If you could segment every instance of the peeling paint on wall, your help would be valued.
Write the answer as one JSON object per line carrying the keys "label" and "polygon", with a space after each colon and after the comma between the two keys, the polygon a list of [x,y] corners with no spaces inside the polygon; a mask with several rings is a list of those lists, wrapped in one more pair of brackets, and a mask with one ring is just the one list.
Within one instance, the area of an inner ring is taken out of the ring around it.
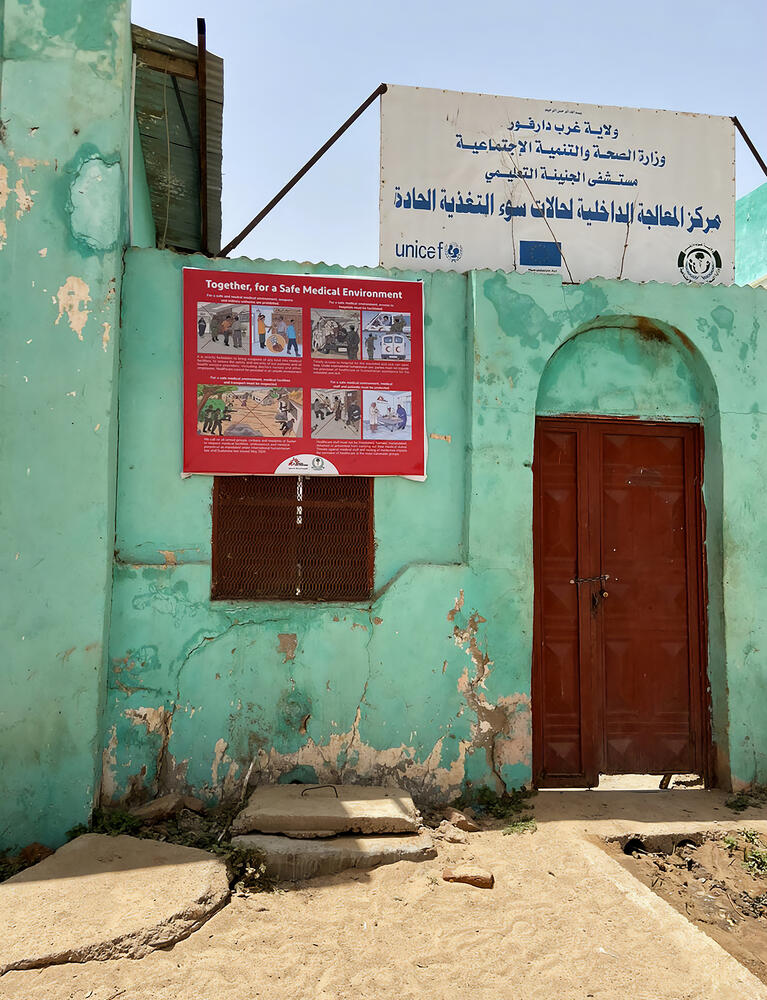
{"label": "peeling paint on wall", "polygon": [[453,622],[457,614],[462,610],[464,603],[464,591],[461,589],[458,596],[455,601],[454,607],[447,613],[447,622]]}
{"label": "peeling paint on wall", "polygon": [[0,210],[5,209],[10,191],[8,180],[8,169],[6,165],[0,163]]}
{"label": "peeling paint on wall", "polygon": [[81,164],[70,186],[70,225],[75,238],[83,241],[90,250],[102,252],[114,247],[120,235],[122,173],[119,163],[108,163],[99,156],[92,156]]}
{"label": "peeling paint on wall", "polygon": [[117,793],[116,771],[117,765],[116,751],[118,743],[116,724],[111,727],[109,740],[106,746],[102,751],[102,766],[99,799],[101,803],[108,804],[116,797]]}
{"label": "peeling paint on wall", "polygon": [[283,664],[290,660],[294,660],[297,646],[297,635],[294,633],[280,633],[278,636],[278,652],[284,654]]}
{"label": "peeling paint on wall", "polygon": [[157,708],[143,707],[136,709],[126,709],[124,715],[135,725],[145,725],[147,734],[158,733],[169,737],[172,730],[171,726],[173,713],[165,710],[164,705]]}
{"label": "peeling paint on wall", "polygon": [[83,340],[83,330],[90,313],[86,306],[91,300],[89,287],[84,280],[75,276],[70,276],[63,285],[59,288],[54,302],[58,300],[58,314],[55,321],[57,326],[62,316],[66,315],[71,329],[77,334],[79,340]]}
{"label": "peeling paint on wall", "polygon": [[520,693],[500,697],[494,705],[489,701],[484,692],[493,662],[479,644],[478,627],[487,620],[475,611],[469,617],[465,627],[454,625],[453,636],[455,644],[471,658],[474,668],[473,677],[466,666],[458,682],[458,688],[476,718],[471,727],[471,748],[484,750],[489,768],[494,776],[498,794],[505,792],[506,784],[502,774],[502,767],[531,763],[532,737],[530,698],[526,693]]}
{"label": "peeling paint on wall", "polygon": [[19,178],[16,182],[14,189],[18,206],[16,213],[16,218],[21,219],[24,214],[31,211],[34,203],[32,196],[38,192],[30,189],[29,193],[25,190],[23,178]]}
{"label": "peeling paint on wall", "polygon": [[[237,776],[241,766],[227,754],[228,744],[225,739],[218,739],[214,748],[214,756],[211,769],[211,787],[202,790],[224,800],[229,800],[237,790]],[[223,765],[229,765],[222,781],[219,777],[219,772]]]}
{"label": "peeling paint on wall", "polygon": [[255,783],[275,782],[299,768],[309,768],[314,772],[318,783],[357,783],[391,785],[404,788],[421,801],[447,800],[459,794],[464,777],[464,767],[467,745],[461,741],[456,759],[447,767],[441,767],[444,737],[438,740],[424,761],[417,760],[415,747],[403,745],[377,749],[364,742],[360,736],[361,708],[358,707],[351,729],[345,732],[332,734],[326,743],[317,744],[310,737],[304,745],[294,752],[282,753],[274,748],[258,750],[253,779]]}
{"label": "peeling paint on wall", "polygon": [[173,721],[176,708],[166,710],[162,704],[158,707],[144,707],[124,710],[124,716],[137,726],[145,726],[147,735],[157,734],[161,737],[155,758],[155,777],[151,788],[144,790],[144,779],[147,772],[146,765],[142,766],[140,772],[129,777],[127,789],[124,801],[129,802],[143,799],[150,795],[165,794],[177,791],[186,787],[186,774],[189,760],[178,762],[168,749],[169,743],[173,733]]}

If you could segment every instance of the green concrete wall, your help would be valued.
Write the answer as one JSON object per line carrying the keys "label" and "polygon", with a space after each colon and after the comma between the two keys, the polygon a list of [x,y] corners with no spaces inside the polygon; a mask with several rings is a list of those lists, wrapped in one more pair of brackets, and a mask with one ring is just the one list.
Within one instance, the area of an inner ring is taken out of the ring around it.
{"label": "green concrete wall", "polygon": [[759,376],[767,360],[757,334],[767,318],[767,297],[762,290],[598,281],[563,287],[556,277],[494,273],[392,274],[425,280],[427,431],[431,434],[427,483],[376,480],[376,596],[369,606],[210,602],[210,478],[180,479],[181,267],[186,265],[269,272],[344,273],[342,269],[275,261],[213,261],[145,249],[127,253],[123,313],[117,537],[103,777],[104,800],[125,800],[185,786],[213,799],[237,787],[251,763],[261,780],[395,780],[423,799],[449,797],[470,783],[519,785],[531,777],[530,671],[532,634],[532,456],[535,411],[625,414],[703,421],[706,437],[705,494],[708,516],[710,675],[714,735],[722,781],[767,779],[766,656],[760,605],[767,535],[753,514],[765,486],[767,383]]}
{"label": "green concrete wall", "polygon": [[767,182],[736,201],[736,211],[735,258],[736,262],[735,279],[739,285],[751,284],[767,277]]}
{"label": "green concrete wall", "polygon": [[2,44],[0,128],[0,336],[2,340],[0,411],[0,479],[4,486],[0,522],[3,581],[0,628],[3,637],[2,694],[0,701],[0,850],[36,839],[57,845],[68,828],[88,818],[97,783],[105,677],[102,663],[108,623],[114,527],[114,479],[116,432],[116,349],[119,315],[130,58],[129,5],[121,0],[7,0],[0,7]]}

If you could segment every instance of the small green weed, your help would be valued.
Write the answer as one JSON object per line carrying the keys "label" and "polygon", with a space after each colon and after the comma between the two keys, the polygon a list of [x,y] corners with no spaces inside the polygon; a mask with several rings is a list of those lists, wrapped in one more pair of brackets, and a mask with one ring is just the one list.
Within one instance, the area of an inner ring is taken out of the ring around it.
{"label": "small green weed", "polygon": [[744,864],[751,874],[759,876],[767,875],[767,849],[763,848],[744,848]]}
{"label": "small green weed", "polygon": [[752,829],[744,829],[727,835],[722,838],[722,842],[731,856],[742,849],[744,866],[754,877],[767,876],[767,847],[758,832]]}
{"label": "small green weed", "polygon": [[531,815],[522,815],[502,830],[503,835],[520,834],[528,832],[533,833],[537,830],[537,824],[535,818]]}
{"label": "small green weed", "polygon": [[758,807],[767,804],[767,786],[761,785],[754,785],[749,789],[745,789],[738,792],[725,801],[725,805],[732,810],[736,812],[741,812],[750,807]]}
{"label": "small green weed", "polygon": [[455,808],[461,809],[470,806],[478,813],[487,815],[503,820],[518,816],[532,807],[528,800],[537,793],[533,790],[523,788],[510,790],[499,795],[493,790],[484,786],[466,793],[452,803]]}
{"label": "small green weed", "polygon": [[116,809],[102,809],[98,808],[93,811],[89,824],[79,824],[69,830],[66,835],[68,840],[72,840],[79,836],[89,832],[105,834],[112,836],[123,835],[138,835],[142,825],[141,820],[122,810]]}

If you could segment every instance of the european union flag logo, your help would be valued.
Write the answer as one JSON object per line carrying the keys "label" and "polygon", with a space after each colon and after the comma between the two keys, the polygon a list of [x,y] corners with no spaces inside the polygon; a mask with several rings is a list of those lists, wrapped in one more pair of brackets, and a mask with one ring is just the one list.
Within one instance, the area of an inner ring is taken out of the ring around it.
{"label": "european union flag logo", "polygon": [[526,266],[557,267],[561,266],[561,244],[554,242],[520,240],[520,264]]}

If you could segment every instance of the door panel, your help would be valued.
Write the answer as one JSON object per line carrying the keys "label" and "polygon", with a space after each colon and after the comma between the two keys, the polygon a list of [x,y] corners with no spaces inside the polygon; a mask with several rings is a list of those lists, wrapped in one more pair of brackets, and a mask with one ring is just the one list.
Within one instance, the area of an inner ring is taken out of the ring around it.
{"label": "door panel", "polygon": [[541,418],[537,424],[534,471],[536,514],[534,525],[536,596],[534,687],[533,694],[535,773],[539,785],[594,784],[598,773],[639,773],[694,772],[702,771],[701,665],[699,635],[699,430],[696,426],[563,418]]}
{"label": "door panel", "polygon": [[588,626],[577,588],[569,582],[579,571],[580,555],[587,519],[582,502],[579,470],[586,457],[579,429],[563,425],[542,431],[537,437],[535,464],[539,472],[539,488],[536,493],[535,516],[536,564],[539,568],[536,617],[546,623],[545,632],[535,628],[541,639],[540,647],[541,711],[538,757],[546,774],[558,777],[557,783],[586,783],[589,766],[590,739],[587,732],[592,714],[589,705],[584,702],[588,687],[581,675],[582,645],[588,642]]}
{"label": "door panel", "polygon": [[604,749],[602,769],[605,773],[650,773],[694,770],[690,696],[690,645],[688,635],[685,481],[685,443],[688,427],[646,428],[639,424],[632,433],[615,434],[605,430],[597,434],[598,477],[601,505],[601,564],[610,577],[608,595],[602,609],[604,692]]}

